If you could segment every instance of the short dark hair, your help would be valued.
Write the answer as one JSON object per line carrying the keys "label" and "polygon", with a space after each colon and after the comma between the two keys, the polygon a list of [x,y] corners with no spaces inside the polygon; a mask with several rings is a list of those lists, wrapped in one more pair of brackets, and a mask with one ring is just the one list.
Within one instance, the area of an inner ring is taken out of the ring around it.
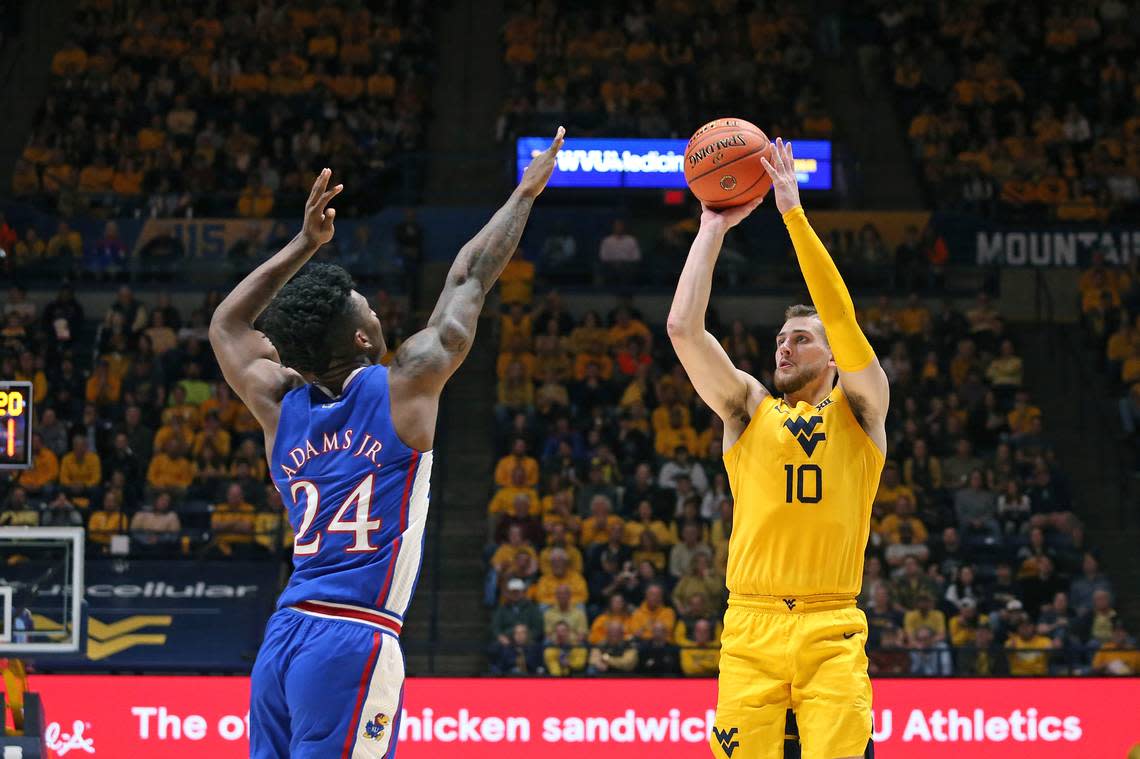
{"label": "short dark hair", "polygon": [[798,304],[787,307],[784,314],[785,320],[798,317],[818,317],[818,311],[811,305],[801,304]]}
{"label": "short dark hair", "polygon": [[344,336],[356,328],[352,314],[351,293],[355,285],[348,272],[341,266],[325,263],[310,263],[282,288],[259,319],[258,327],[267,335],[279,353],[282,363],[301,372],[318,373],[327,369]]}

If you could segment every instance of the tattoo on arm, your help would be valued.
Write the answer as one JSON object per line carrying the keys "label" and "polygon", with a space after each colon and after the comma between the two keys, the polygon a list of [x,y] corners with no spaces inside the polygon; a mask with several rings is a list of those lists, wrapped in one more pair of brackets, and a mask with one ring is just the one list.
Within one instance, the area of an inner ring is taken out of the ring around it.
{"label": "tattoo on arm", "polygon": [[517,248],[533,205],[533,198],[515,193],[466,247],[465,253],[457,263],[462,263],[463,268],[460,272],[463,280],[473,278],[479,282],[485,294],[490,290]]}

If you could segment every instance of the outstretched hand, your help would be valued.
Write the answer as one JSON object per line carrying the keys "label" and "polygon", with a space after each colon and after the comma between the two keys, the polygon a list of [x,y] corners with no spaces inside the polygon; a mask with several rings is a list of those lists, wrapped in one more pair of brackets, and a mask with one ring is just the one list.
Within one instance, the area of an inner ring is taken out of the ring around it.
{"label": "outstretched hand", "polygon": [[561,125],[548,148],[534,157],[530,165],[526,167],[518,189],[531,198],[537,197],[545,188],[556,165],[556,157],[564,142],[565,130]]}
{"label": "outstretched hand", "polygon": [[743,205],[722,209],[713,209],[702,203],[701,225],[717,225],[722,233],[737,225],[753,212],[763,201],[763,196]]}
{"label": "outstretched hand", "polygon": [[343,190],[343,184],[339,184],[328,190],[328,184],[331,177],[331,170],[325,167],[316,179],[306,202],[302,233],[307,242],[314,247],[318,247],[330,241],[334,235],[335,209],[327,207],[329,202]]}
{"label": "outstretched hand", "polygon": [[772,162],[761,156],[762,164],[772,180],[777,208],[782,215],[801,205],[799,195],[791,143],[784,143],[782,138],[777,138],[773,147],[772,156]]}

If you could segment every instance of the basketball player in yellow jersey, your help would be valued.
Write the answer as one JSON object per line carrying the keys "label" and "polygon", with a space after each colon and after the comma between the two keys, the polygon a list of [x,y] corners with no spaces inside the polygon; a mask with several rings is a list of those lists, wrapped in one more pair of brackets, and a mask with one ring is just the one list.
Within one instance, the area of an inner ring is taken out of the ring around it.
{"label": "basketball player in yellow jersey", "polygon": [[679,281],[667,324],[671,341],[697,392],[724,421],[724,460],[735,502],[727,574],[729,605],[724,621],[716,723],[709,743],[716,758],[757,759],[782,756],[786,708],[796,711],[803,759],[834,759],[863,756],[871,734],[871,689],[864,646],[868,629],[864,614],[854,606],[860,585],[872,503],[885,458],[888,381],[856,320],[852,300],[830,256],[809,225],[799,201],[791,147],[777,139],[771,163],[764,162],[814,305],[790,307],[775,343],[775,388],[783,397],[772,396],[757,379],[737,369],[704,324],[714,267],[726,231],[746,217],[760,202],[719,212],[706,209]]}

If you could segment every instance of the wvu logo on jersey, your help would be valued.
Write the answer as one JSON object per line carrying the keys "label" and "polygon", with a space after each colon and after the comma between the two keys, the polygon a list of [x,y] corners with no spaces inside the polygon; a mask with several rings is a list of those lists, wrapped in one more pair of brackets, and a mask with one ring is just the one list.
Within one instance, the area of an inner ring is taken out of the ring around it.
{"label": "wvu logo on jersey", "polygon": [[381,713],[377,713],[373,720],[365,724],[365,736],[374,740],[381,740],[384,736],[386,730],[388,726],[390,719],[386,714]]}
{"label": "wvu logo on jersey", "polygon": [[739,731],[736,726],[726,730],[722,730],[715,726],[712,729],[713,735],[724,752],[726,756],[731,757],[735,749],[739,747],[740,743],[735,737]]}
{"label": "wvu logo on jersey", "polygon": [[827,439],[824,432],[815,432],[815,428],[824,420],[821,416],[813,416],[809,418],[801,417],[793,420],[790,417],[784,421],[783,426],[788,429],[809,457],[812,455],[818,443]]}

